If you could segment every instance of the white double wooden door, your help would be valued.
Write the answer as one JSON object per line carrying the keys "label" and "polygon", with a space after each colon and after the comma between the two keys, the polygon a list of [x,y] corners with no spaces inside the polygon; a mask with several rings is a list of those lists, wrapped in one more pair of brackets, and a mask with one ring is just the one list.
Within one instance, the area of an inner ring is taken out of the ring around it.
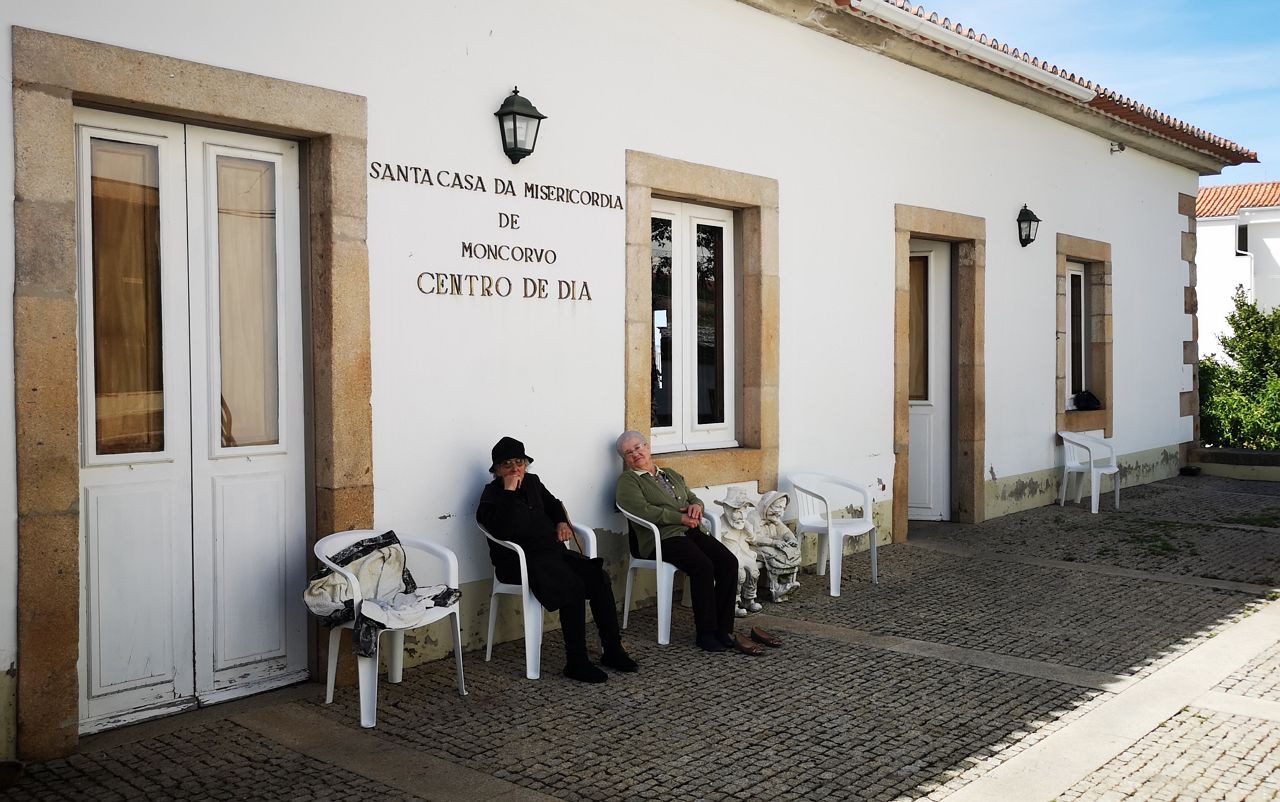
{"label": "white double wooden door", "polygon": [[81,500],[80,731],[89,732],[176,709],[231,698],[294,681],[306,675],[305,611],[299,598],[305,581],[306,506],[297,143],[91,110],[77,110]]}

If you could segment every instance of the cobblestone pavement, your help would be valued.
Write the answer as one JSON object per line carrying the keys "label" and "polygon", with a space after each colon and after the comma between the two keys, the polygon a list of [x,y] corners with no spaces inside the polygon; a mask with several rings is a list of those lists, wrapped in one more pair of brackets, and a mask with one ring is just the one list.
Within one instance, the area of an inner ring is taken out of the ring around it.
{"label": "cobblestone pavement", "polygon": [[911,534],[1007,554],[1020,554],[1063,561],[1111,565],[1149,572],[1178,574],[1280,587],[1280,483],[1247,482],[1213,477],[1182,477],[1122,490],[1121,513],[1117,515],[1105,504],[1100,515],[1092,515],[1086,506],[1044,507],[1010,515],[976,526],[912,522]]}
{"label": "cobblestone pavement", "polygon": [[1280,643],[1278,643],[1221,682],[1216,690],[1229,693],[1276,702],[1280,702]]}
{"label": "cobblestone pavement", "polygon": [[1235,802],[1269,802],[1280,798],[1280,722],[1264,722],[1253,718],[1188,708],[1177,714],[1097,771],[1058,797],[1059,802],[1111,802],[1115,800],[1167,800],[1179,802],[1207,802],[1214,799]]}
{"label": "cobblestone pavement", "polygon": [[[544,637],[542,681],[524,680],[522,643],[500,644],[488,664],[478,651],[466,654],[468,697],[455,694],[451,659],[407,669],[403,685],[380,684],[378,728],[360,730],[356,689],[339,688],[334,706],[324,706],[318,683],[234,704],[256,706],[252,721],[219,707],[82,740],[79,755],[31,767],[19,785],[0,791],[0,799],[449,799],[718,800],[735,799],[938,800],[1048,745],[1124,696],[1132,683],[1160,673],[1265,605],[1264,594],[1207,587],[1154,574],[1218,578],[1273,585],[1280,528],[1258,524],[1280,507],[1280,485],[1200,479],[1124,490],[1122,514],[1045,507],[976,526],[913,524],[912,534],[974,548],[968,557],[908,544],[880,549],[880,585],[870,586],[867,554],[847,557],[840,598],[828,597],[825,578],[807,575],[793,602],[767,606],[786,645],[761,657],[704,653],[693,648],[691,614],[677,607],[670,648],[656,646],[654,609],[635,612],[626,638],[642,667],[637,675],[612,674],[603,686],[585,686],[559,677],[564,648],[556,630]],[[1185,708],[1059,796],[1063,800],[1212,798],[1280,800],[1276,782],[1280,714],[1196,707],[1189,698]],[[1280,646],[1273,642],[1216,684],[1215,694],[1265,707],[1280,702]],[[1177,548],[1168,553],[1131,538],[1158,533]],[[1099,564],[1151,572],[1137,577],[1099,571]],[[1028,564],[1024,556],[1062,560],[1052,565]]]}

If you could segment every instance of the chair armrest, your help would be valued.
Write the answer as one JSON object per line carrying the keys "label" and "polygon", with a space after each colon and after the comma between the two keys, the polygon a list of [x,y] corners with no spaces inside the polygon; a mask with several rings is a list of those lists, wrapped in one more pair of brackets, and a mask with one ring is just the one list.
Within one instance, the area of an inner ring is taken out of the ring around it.
{"label": "chair armrest", "polygon": [[711,536],[718,541],[722,541],[722,536],[721,529],[722,523],[719,516],[715,515],[704,515],[704,518],[709,521],[709,527]]}
{"label": "chair armrest", "polygon": [[522,584],[527,583],[528,575],[526,556],[522,547],[511,541],[501,539],[494,536],[483,525],[478,525],[478,527],[489,541],[503,547],[511,550],[516,553],[518,561]]}
{"label": "chair armrest", "polygon": [[791,478],[792,485],[797,491],[818,499],[825,506],[826,516],[830,519],[831,510],[834,506],[827,495],[814,489],[817,485],[809,479],[855,492],[861,499],[862,520],[872,521],[873,511],[874,495],[869,487],[837,476],[826,474],[804,474]]}
{"label": "chair armrest", "polygon": [[445,584],[452,588],[459,588],[459,564],[455,553],[446,547],[416,536],[400,536],[402,545],[433,555],[442,561],[445,565]]}
{"label": "chair armrest", "polygon": [[343,567],[336,564],[326,555],[317,553],[318,559],[325,565],[337,574],[343,577],[351,589],[352,593],[352,602],[354,610],[360,610],[362,605],[363,597],[359,581],[355,574]]}
{"label": "chair armrest", "polygon": [[624,521],[632,522],[648,528],[651,532],[654,538],[655,548],[654,561],[662,562],[662,549],[661,536],[656,524],[633,514],[615,504],[615,506],[624,517]]}
{"label": "chair armrest", "polygon": [[578,524],[571,524],[572,528],[579,538],[582,552],[587,558],[593,558],[597,556],[598,552],[597,537],[595,532],[588,527]]}

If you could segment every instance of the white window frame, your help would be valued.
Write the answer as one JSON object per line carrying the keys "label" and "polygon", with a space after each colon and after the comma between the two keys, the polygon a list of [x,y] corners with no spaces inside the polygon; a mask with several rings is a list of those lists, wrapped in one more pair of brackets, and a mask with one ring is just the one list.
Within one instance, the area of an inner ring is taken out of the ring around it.
{"label": "white window frame", "polygon": [[[651,428],[651,448],[657,453],[736,447],[737,354],[736,311],[737,305],[733,215],[731,210],[654,198],[651,205],[651,217],[669,220],[672,224],[672,326],[679,326],[674,333],[675,351],[672,355],[672,426]],[[724,404],[724,422],[700,425],[697,421],[697,303],[697,252],[696,231],[699,224],[722,228],[723,257],[722,262],[723,324],[726,346],[723,350]],[[655,350],[660,342],[656,329],[653,333]]]}
{"label": "white window frame", "polygon": [[1073,349],[1075,342],[1075,334],[1073,330],[1072,277],[1079,276],[1081,291],[1080,330],[1079,337],[1081,341],[1080,355],[1081,391],[1089,390],[1089,359],[1091,319],[1090,314],[1090,297],[1091,291],[1088,272],[1089,265],[1068,259],[1066,273],[1065,301],[1066,305],[1065,336],[1065,410],[1072,411],[1076,409],[1075,394],[1072,390],[1071,378],[1074,372]]}

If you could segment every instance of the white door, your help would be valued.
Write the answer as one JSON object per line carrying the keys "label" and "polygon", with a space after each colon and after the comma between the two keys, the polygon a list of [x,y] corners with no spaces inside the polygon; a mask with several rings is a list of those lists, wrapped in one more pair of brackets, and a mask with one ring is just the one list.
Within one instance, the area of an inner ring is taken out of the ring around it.
{"label": "white door", "polygon": [[950,516],[950,375],[951,371],[950,340],[951,321],[950,245],[943,242],[912,240],[910,254],[910,300],[909,323],[910,358],[909,397],[908,518],[920,520],[947,520]]}
{"label": "white door", "polygon": [[298,601],[305,570],[305,486],[296,143],[78,109],[81,407],[81,732],[90,732],[151,715],[273,687],[305,677],[305,612]]}

